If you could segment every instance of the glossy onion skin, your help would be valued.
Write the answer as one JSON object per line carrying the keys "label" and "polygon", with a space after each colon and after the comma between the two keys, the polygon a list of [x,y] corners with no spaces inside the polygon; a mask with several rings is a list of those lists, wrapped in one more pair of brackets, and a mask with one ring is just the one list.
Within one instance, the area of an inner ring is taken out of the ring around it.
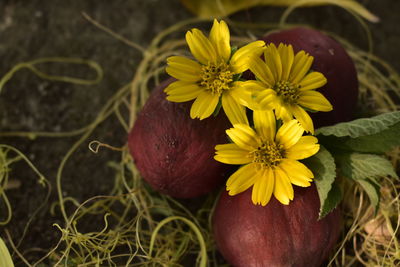
{"label": "glossy onion skin", "polygon": [[267,43],[273,43],[278,46],[280,43],[291,44],[296,54],[300,49],[305,51],[315,58],[311,70],[323,73],[327,79],[327,84],[316,90],[323,94],[332,104],[333,110],[329,112],[324,112],[310,113],[313,120],[315,128],[352,120],[356,109],[358,97],[358,81],[357,74],[354,63],[343,47],[336,41],[330,37],[316,30],[300,27],[272,33],[261,38]]}
{"label": "glossy onion skin", "polygon": [[213,232],[218,248],[226,260],[235,267],[319,267],[327,258],[335,245],[340,234],[341,226],[340,212],[336,209],[321,220],[317,221],[320,204],[319,197],[314,183],[311,187],[303,188],[295,186],[294,200],[287,206],[281,204],[273,196],[267,206],[254,205],[251,200],[251,189],[237,195],[230,197],[226,191],[222,192],[213,215]]}
{"label": "glossy onion skin", "polygon": [[182,198],[193,198],[208,193],[225,181],[227,172],[231,167],[213,160],[215,152],[215,144],[228,143],[225,130],[232,126],[222,111],[216,117],[212,116],[202,121],[190,118],[190,108],[193,101],[184,103],[173,103],[166,100],[166,94],[162,91],[174,79],[169,79],[156,88],[154,90],[138,116],[136,121],[129,135],[128,142],[130,151],[136,165],[144,180],[155,190],[173,197]]}

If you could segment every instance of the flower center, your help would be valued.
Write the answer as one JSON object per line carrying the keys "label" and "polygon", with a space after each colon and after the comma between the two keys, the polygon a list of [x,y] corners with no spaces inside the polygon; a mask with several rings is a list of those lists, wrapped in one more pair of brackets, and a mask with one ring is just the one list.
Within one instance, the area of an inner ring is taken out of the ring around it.
{"label": "flower center", "polygon": [[263,168],[268,167],[274,167],[278,165],[279,163],[284,157],[285,152],[282,145],[281,144],[277,144],[274,142],[266,142],[268,143],[264,143],[255,150],[250,153],[253,157],[253,162],[256,163],[260,163]]}
{"label": "flower center", "polygon": [[224,62],[215,64],[211,63],[202,66],[202,69],[200,85],[203,86],[207,90],[211,90],[212,94],[221,95],[224,90],[230,90],[230,84],[233,80],[233,73],[230,69],[228,64]]}
{"label": "flower center", "polygon": [[288,81],[278,81],[273,87],[279,97],[280,96],[284,101],[284,102],[292,104],[297,103],[297,101],[299,97],[299,91],[300,85],[297,85],[292,83]]}

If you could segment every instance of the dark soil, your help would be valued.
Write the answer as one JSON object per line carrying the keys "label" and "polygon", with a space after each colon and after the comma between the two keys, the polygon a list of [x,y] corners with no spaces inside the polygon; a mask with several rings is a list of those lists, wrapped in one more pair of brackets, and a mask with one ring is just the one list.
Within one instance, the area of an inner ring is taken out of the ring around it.
{"label": "dark soil", "polygon": [[[77,57],[96,60],[104,69],[104,79],[100,84],[93,86],[82,86],[59,82],[44,81],[25,69],[17,73],[0,94],[0,132],[15,131],[39,131],[62,132],[77,129],[90,123],[107,100],[121,87],[130,81],[141,58],[140,53],[95,27],[81,15],[85,12],[102,24],[145,48],[157,33],[178,21],[193,16],[176,0],[95,1],[35,0],[2,0],[0,4],[0,77],[17,63],[50,56]],[[114,116],[101,125],[67,163],[63,177],[64,194],[75,198],[81,202],[93,196],[107,193],[112,185],[114,172],[105,164],[109,161],[118,159],[119,154],[105,149],[95,155],[86,148],[89,140],[98,140],[120,147],[126,143],[126,135]],[[0,236],[6,240],[5,230],[9,231],[14,242],[18,242],[28,220],[44,199],[47,190],[38,184],[36,175],[22,162],[12,165],[11,178],[21,182],[20,186],[7,192],[14,212],[12,220],[8,225],[0,227]],[[360,1],[370,10],[381,18],[381,23],[369,24],[372,32],[375,54],[390,63],[396,70],[400,71],[400,16],[400,1],[387,0],[375,1]],[[297,10],[290,18],[290,22],[306,23],[342,36],[363,49],[367,49],[367,40],[362,28],[354,17],[340,8],[331,6]],[[55,186],[56,172],[62,158],[77,138],[37,138],[33,140],[14,137],[1,137],[0,143],[12,145],[22,151]],[[19,248],[23,253],[29,249],[40,248],[44,250],[25,254],[31,262],[36,261],[59,240],[60,234],[52,225],[63,221],[59,212],[52,216],[48,211],[50,204],[58,199],[53,189],[47,206],[35,218]],[[276,22],[284,9],[263,7],[236,14],[231,18],[243,21]],[[86,68],[60,64],[53,64],[47,68],[54,74],[67,74],[79,77],[93,78],[94,73]],[[0,218],[4,216],[5,208],[0,204]],[[25,266],[15,255],[16,266]]]}

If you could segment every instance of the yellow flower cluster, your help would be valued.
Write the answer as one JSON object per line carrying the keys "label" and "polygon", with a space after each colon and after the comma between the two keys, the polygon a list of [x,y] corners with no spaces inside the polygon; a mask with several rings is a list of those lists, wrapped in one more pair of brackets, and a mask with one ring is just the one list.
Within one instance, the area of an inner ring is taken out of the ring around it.
{"label": "yellow flower cluster", "polygon": [[[332,107],[328,100],[320,93],[315,90],[328,82],[322,73],[310,71],[314,58],[302,50],[295,54],[291,45],[281,44],[277,47],[273,44],[266,45],[264,41],[256,41],[246,45],[233,52],[230,43],[230,34],[227,23],[215,20],[208,38],[197,28],[186,33],[186,41],[195,60],[179,56],[173,56],[167,59],[168,66],[166,70],[169,75],[177,79],[166,88],[167,100],[174,102],[184,102],[194,100],[190,112],[191,118],[205,119],[213,114],[219,104],[234,127],[225,131],[233,143],[216,146],[215,160],[228,164],[244,165],[228,178],[226,186],[230,195],[236,195],[252,187],[252,200],[254,204],[267,205],[272,195],[283,204],[287,205],[293,198],[293,185],[308,187],[313,178],[313,174],[305,165],[298,161],[316,154],[319,150],[318,139],[311,135],[303,136],[304,132],[314,133],[313,122],[306,110],[315,111],[331,111]],[[240,80],[241,74],[249,69],[255,75],[256,80]],[[246,108],[253,110],[252,127],[246,114]]]}

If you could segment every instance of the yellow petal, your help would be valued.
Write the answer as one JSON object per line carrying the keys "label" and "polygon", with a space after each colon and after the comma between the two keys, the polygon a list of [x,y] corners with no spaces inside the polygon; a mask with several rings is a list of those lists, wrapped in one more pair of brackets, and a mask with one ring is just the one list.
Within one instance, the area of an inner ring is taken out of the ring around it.
{"label": "yellow petal", "polygon": [[253,57],[250,62],[249,65],[250,71],[253,72],[256,77],[257,78],[263,82],[267,87],[268,88],[272,88],[272,87],[275,83],[276,82],[272,73],[270,69],[266,64],[264,61],[263,61],[258,57]]}
{"label": "yellow petal", "polygon": [[255,128],[257,132],[261,137],[264,141],[268,141],[272,142],[274,140],[276,132],[276,121],[275,116],[272,110],[255,110],[253,113],[253,119]]}
{"label": "yellow petal", "polygon": [[304,77],[299,84],[300,84],[300,91],[303,91],[315,89],[319,88],[323,86],[327,83],[327,80],[323,74],[319,72],[311,72]]}
{"label": "yellow petal", "polygon": [[270,89],[266,89],[259,93],[257,93],[255,94],[256,98],[255,100],[259,105],[261,109],[271,109],[275,107],[275,103],[280,100],[277,100],[276,92],[274,90]]}
{"label": "yellow petal", "polygon": [[198,118],[201,120],[211,116],[215,109],[218,103],[219,99],[219,97],[208,92],[204,91],[198,95],[198,96],[192,105],[190,112],[190,115],[192,119]]}
{"label": "yellow petal", "polygon": [[201,31],[195,28],[191,30],[193,31],[188,31],[186,34],[186,41],[193,56],[201,63],[205,65],[206,65],[210,62],[212,63],[216,63],[217,59],[217,55],[215,50],[209,39],[207,39]]}
{"label": "yellow petal", "polygon": [[266,180],[264,176],[263,177],[263,172],[264,171],[260,170],[254,183],[254,185],[252,189],[252,200],[253,204],[258,205],[262,203],[262,194],[265,190]]}
{"label": "yellow petal", "polygon": [[291,82],[296,84],[300,82],[304,77],[309,70],[313,62],[313,57],[306,53],[302,50],[303,51],[298,52],[295,57],[290,78]]}
{"label": "yellow petal", "polygon": [[240,96],[236,96],[236,92],[233,92],[232,96],[237,97],[239,97],[241,101],[241,104],[247,107],[252,110],[255,110],[262,109],[259,104],[256,100],[256,95],[262,92],[266,89],[270,89],[266,87],[265,87],[263,83],[259,81],[251,80],[243,82],[241,81],[233,83],[235,87],[239,87],[241,88],[240,92],[244,95]]}
{"label": "yellow petal", "polygon": [[215,147],[216,151],[216,156],[215,154],[214,159],[220,162],[228,164],[246,164],[251,162],[252,160],[249,156],[249,152],[245,150],[242,149],[235,144],[221,144],[223,145],[218,145]]}
{"label": "yellow petal", "polygon": [[249,124],[246,113],[246,110],[244,106],[239,104],[235,99],[235,98],[231,96],[230,92],[227,92],[222,95],[222,107],[225,113],[232,125],[239,124]]}
{"label": "yellow petal", "polygon": [[179,56],[172,56],[167,59],[167,63],[168,65],[166,69],[166,72],[171,76],[179,80],[192,82],[196,82],[200,80],[201,78],[201,65],[196,62],[187,58]]}
{"label": "yellow petal", "polygon": [[192,82],[176,81],[171,83],[164,89],[164,92],[168,94],[171,90],[174,90],[181,87],[185,85],[189,85],[194,83]]}
{"label": "yellow petal", "polygon": [[279,166],[288,176],[292,184],[303,187],[307,187],[310,186],[310,183],[314,177],[312,172],[303,164],[295,160],[285,159],[283,160],[282,160]]}
{"label": "yellow petal", "polygon": [[285,45],[281,43],[278,48],[278,49],[282,63],[282,80],[288,80],[294,60],[294,53],[292,45]]}
{"label": "yellow petal", "polygon": [[259,191],[259,198],[261,202],[262,207],[263,206],[267,205],[271,198],[272,194],[274,190],[275,178],[274,174],[275,175],[274,171],[270,168],[266,168],[268,169],[265,169],[263,175],[263,179],[262,190]]}
{"label": "yellow petal", "polygon": [[318,140],[316,137],[312,136],[302,136],[297,143],[288,149],[286,151],[286,157],[290,159],[299,160],[304,159],[310,157],[315,154],[319,151],[320,146],[321,145],[317,144]]}
{"label": "yellow petal", "polygon": [[[270,88],[268,87],[261,82],[260,81],[252,80],[247,80],[249,81],[240,82],[240,86],[244,88],[246,90],[253,93],[259,93],[265,90]],[[238,81],[237,83],[239,83]]]}
{"label": "yellow petal", "polygon": [[167,66],[166,68],[166,72],[171,76],[178,80],[179,80],[187,82],[196,82],[200,80],[201,79],[200,74],[195,74],[183,71],[178,70],[180,69],[169,67],[171,66]]}
{"label": "yellow petal", "polygon": [[288,149],[297,143],[301,137],[303,135],[304,131],[303,127],[301,127],[297,120],[291,120],[291,121],[284,123],[283,124],[279,129],[276,135],[276,141],[281,144],[282,144],[285,149]]}
{"label": "yellow petal", "polygon": [[282,63],[279,52],[275,45],[271,42],[266,48],[264,53],[265,61],[267,65],[270,69],[274,76],[274,81],[281,81],[282,75]]}
{"label": "yellow petal", "polygon": [[231,89],[229,90],[229,94],[240,104],[249,108],[255,107],[253,106],[257,104],[256,103],[255,101],[252,97],[252,93],[249,89],[248,82],[251,82],[249,81],[244,82],[242,81],[235,81],[232,85]]}
{"label": "yellow petal", "polygon": [[263,41],[255,41],[237,50],[233,55],[230,61],[230,64],[232,69],[234,73],[241,73],[245,71],[249,68],[249,60],[253,57],[259,57],[262,53],[264,45],[265,47],[265,42]]}
{"label": "yellow petal", "polygon": [[333,108],[331,104],[322,94],[318,92],[313,90],[311,90],[307,91],[301,92],[297,103],[302,106],[310,109],[316,111],[322,111],[327,112],[332,110]]}
{"label": "yellow petal", "polygon": [[260,143],[260,142],[259,138],[254,130],[249,126],[245,124],[236,124],[235,123],[234,128],[227,129],[226,132],[230,139],[241,148],[248,151],[252,151],[258,147]]}
{"label": "yellow petal", "polygon": [[313,122],[311,118],[307,112],[302,108],[299,106],[295,104],[292,104],[290,108],[293,115],[300,123],[303,128],[304,128],[306,132],[311,132],[309,133],[314,134],[314,129]]}
{"label": "yellow petal", "polygon": [[215,18],[214,21],[210,34],[209,38],[212,44],[213,44],[218,57],[222,57],[226,63],[229,59],[231,54],[230,37],[230,34],[229,29],[226,23],[222,20],[219,23]]}
{"label": "yellow petal", "polygon": [[293,117],[289,106],[282,101],[279,97],[276,97],[276,100],[272,103],[274,103],[274,108],[277,119],[280,119],[286,122],[290,121]]}
{"label": "yellow petal", "polygon": [[181,81],[177,81],[172,83],[164,90],[167,94],[168,95],[166,99],[169,101],[174,102],[184,102],[192,100],[196,98],[203,91],[201,87],[200,87],[195,83]]}
{"label": "yellow petal", "polygon": [[274,170],[275,174],[274,195],[276,199],[280,202],[285,205],[289,204],[290,200],[293,200],[294,195],[294,191],[291,183],[288,176],[287,175],[278,165]]}
{"label": "yellow petal", "polygon": [[256,167],[255,164],[249,164],[240,168],[234,173],[230,176],[226,184],[226,187],[229,192],[228,194],[232,196],[240,193],[244,191],[253,185],[259,175]]}

